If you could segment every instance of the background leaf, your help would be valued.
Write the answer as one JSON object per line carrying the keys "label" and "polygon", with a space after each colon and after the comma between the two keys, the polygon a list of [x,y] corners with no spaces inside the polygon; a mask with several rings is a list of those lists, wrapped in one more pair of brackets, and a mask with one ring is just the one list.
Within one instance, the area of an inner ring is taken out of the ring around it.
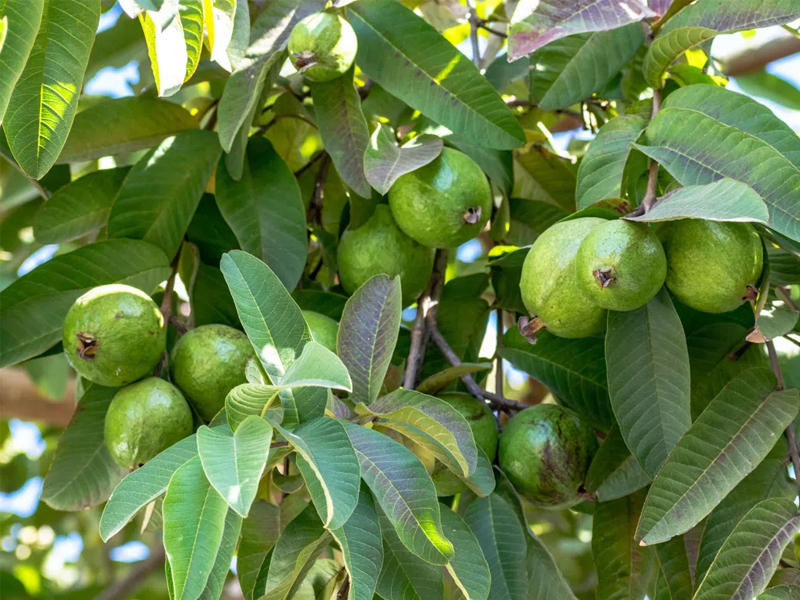
{"label": "background leaf", "polygon": [[529,531],[530,535],[526,536],[527,544],[526,564],[528,579],[528,600],[575,600],[575,596],[560,571],[553,557],[541,540]]}
{"label": "background leaf", "polygon": [[208,34],[209,49],[211,53],[211,60],[215,61],[227,70],[231,70],[230,60],[226,52],[233,36],[234,24],[234,19],[237,13],[237,0],[204,0],[206,7],[205,17]]}
{"label": "background leaf", "polygon": [[443,146],[443,142],[441,138],[425,134],[416,137],[400,147],[395,142],[391,133],[391,129],[379,123],[372,135],[366,148],[364,158],[364,167],[366,178],[371,186],[382,195],[386,195],[394,182],[401,176],[428,164],[437,158],[441,153]]}
{"label": "background leaf", "polygon": [[532,146],[526,153],[516,153],[514,160],[514,197],[546,202],[570,212],[575,211],[576,176],[568,162],[544,148]]}
{"label": "background leaf", "polygon": [[441,509],[442,522],[445,534],[453,544],[455,554],[446,567],[461,592],[466,600],[485,600],[489,597],[491,581],[491,572],[478,541],[464,520],[457,514],[444,505]]}
{"label": "background leaf", "polygon": [[2,122],[12,94],[19,78],[22,73],[37,36],[43,12],[43,0],[7,0],[0,12],[0,18],[5,19],[5,32],[2,36],[3,41],[0,45],[5,51],[0,53],[0,124]]}
{"label": "background leaf", "polygon": [[607,435],[593,459],[586,477],[585,487],[588,493],[594,496],[601,502],[611,501],[628,495],[646,486],[652,480],[643,470],[628,448],[618,426],[615,425]]}
{"label": "background leaf", "polygon": [[347,391],[351,391],[352,385],[347,368],[335,354],[317,342],[311,341],[304,346],[300,357],[287,368],[281,385],[294,387],[309,386],[323,387]]}
{"label": "background leaf", "polygon": [[242,522],[241,538],[237,554],[237,565],[238,577],[242,592],[246,600],[255,600],[262,595],[264,590],[255,590],[257,580],[265,560],[277,541],[280,533],[280,507],[272,504],[265,500],[256,500],[252,505],[248,518]]}
{"label": "background leaf", "polygon": [[159,10],[147,10],[139,15],[148,50],[152,72],[159,96],[164,97],[171,96],[178,92],[185,80],[190,64],[187,45],[185,40],[182,20],[178,14],[180,6],[180,0],[165,0]]}
{"label": "background leaf", "polygon": [[222,538],[214,563],[208,577],[206,586],[198,599],[202,600],[218,600],[221,596],[236,548],[242,525],[242,517],[229,508],[226,515]]}

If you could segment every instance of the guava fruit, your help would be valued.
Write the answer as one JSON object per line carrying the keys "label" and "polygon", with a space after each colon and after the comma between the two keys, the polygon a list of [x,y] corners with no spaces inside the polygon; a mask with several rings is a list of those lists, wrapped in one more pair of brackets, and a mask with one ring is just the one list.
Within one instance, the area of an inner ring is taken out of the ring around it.
{"label": "guava fruit", "polygon": [[166,331],[162,314],[154,301],[142,291],[126,285],[115,284],[97,287],[80,296],[68,311],[62,330],[63,347],[69,363],[80,375],[93,382],[108,387],[121,387],[152,373],[164,352],[166,344]]}
{"label": "guava fruit", "polygon": [[107,411],[104,428],[106,445],[114,461],[121,467],[128,469],[134,469],[142,466],[149,460],[164,450],[192,433],[193,419],[191,410],[183,395],[175,386],[159,378],[151,377],[123,388],[115,395]]}
{"label": "guava fruit", "polygon": [[734,310],[746,300],[756,300],[757,287],[763,266],[763,249],[760,237],[752,225],[746,223],[718,222],[696,219],[685,219],[660,224],[656,231],[663,244],[668,262],[667,287],[679,301],[699,311],[710,313],[722,313]]}
{"label": "guava fruit", "polygon": [[[472,431],[477,446],[483,450],[490,462],[494,462],[497,453],[498,437],[497,425],[491,410],[487,405],[468,394],[456,392],[442,393],[439,398],[446,402],[464,416]],[[437,490],[438,495],[452,495],[467,489],[466,484],[456,475],[440,462],[436,460],[431,476]]]}
{"label": "guava fruit", "polygon": [[188,332],[180,338],[173,349],[170,361],[170,370],[171,378],[205,422],[210,422],[224,406],[226,397],[229,391],[240,384],[246,383],[245,368],[249,359],[255,356],[254,350],[246,335],[240,331],[225,325],[213,324],[199,327]]}
{"label": "guava fruit", "polygon": [[540,404],[517,413],[506,425],[500,437],[499,448],[499,464],[517,491],[540,508],[561,509],[572,506],[580,501],[585,478],[592,459],[598,448],[597,440],[592,429],[573,412],[555,404]]}
{"label": "guava fruit", "polygon": [[663,248],[657,236],[647,225],[620,220],[609,221],[593,229],[580,245],[575,261],[579,283],[587,298],[602,308],[618,311],[631,311],[642,306],[655,296],[664,284],[667,272],[667,262]]}
{"label": "guava fruit", "polygon": [[340,16],[331,12],[325,11],[307,16],[295,25],[289,37],[288,48],[293,63],[296,69],[314,82],[324,82],[332,80],[344,74],[353,64],[357,49],[357,38],[352,26]]}
{"label": "guava fruit", "polygon": [[339,242],[337,256],[340,281],[348,294],[352,294],[369,279],[379,274],[384,274],[392,278],[400,276],[402,292],[402,302],[404,307],[414,302],[427,285],[433,269],[433,251],[429,248],[419,244],[402,232],[397,226],[387,205],[379,204],[368,221],[356,229],[346,229]]}
{"label": "guava fruit", "polygon": [[604,219],[586,217],[558,223],[549,228],[536,240],[524,261],[520,284],[520,290],[524,304],[537,323],[534,328],[543,326],[557,336],[568,338],[588,337],[603,332],[606,321],[606,310],[587,299],[579,283],[575,261],[580,245],[593,229],[606,223]]}
{"label": "guava fruit", "polygon": [[440,156],[430,163],[397,179],[388,193],[389,204],[395,220],[402,231],[419,243],[432,248],[448,248],[458,246],[477,236],[484,228],[491,215],[492,198],[488,180],[478,165],[468,156],[454,149],[444,148]]}
{"label": "guava fruit", "polygon": [[334,353],[337,351],[337,343],[339,324],[333,319],[325,315],[316,312],[303,310],[303,315],[312,335],[312,339]]}

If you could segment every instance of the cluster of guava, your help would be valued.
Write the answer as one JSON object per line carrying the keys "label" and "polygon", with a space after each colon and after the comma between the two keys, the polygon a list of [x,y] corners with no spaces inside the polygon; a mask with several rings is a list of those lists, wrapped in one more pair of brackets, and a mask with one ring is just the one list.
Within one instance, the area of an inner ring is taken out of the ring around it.
{"label": "cluster of guava", "polygon": [[550,228],[536,240],[524,262],[520,286],[523,302],[535,319],[528,327],[528,332],[543,327],[559,337],[578,338],[601,334],[605,329],[608,311],[631,311],[646,305],[664,285],[681,302],[699,311],[717,313],[732,311],[748,300],[754,300],[763,265],[763,249],[760,237],[752,225],[745,223],[685,219],[661,223],[654,229],[645,223],[584,217],[561,222]]}
{"label": "cluster of guava", "polygon": [[[189,331],[178,339],[170,353],[168,374],[171,382],[154,375],[165,356],[167,335],[163,314],[152,298],[135,288],[124,285],[107,285],[92,289],[76,300],[66,316],[62,334],[63,348],[69,362],[81,377],[99,385],[118,389],[107,411],[105,422],[105,441],[113,460],[123,468],[134,469],[193,432],[195,421],[210,422],[223,407],[228,393],[236,386],[246,382],[245,370],[255,351],[242,331],[220,324],[205,325]],[[335,346],[338,326],[334,320],[315,313],[305,313],[306,318],[316,341],[328,347]]]}

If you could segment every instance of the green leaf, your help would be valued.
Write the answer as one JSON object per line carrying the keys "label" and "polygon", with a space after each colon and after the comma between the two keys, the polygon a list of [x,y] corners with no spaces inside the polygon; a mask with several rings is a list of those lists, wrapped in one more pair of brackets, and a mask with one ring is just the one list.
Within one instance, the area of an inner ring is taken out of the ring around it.
{"label": "green leaf", "polygon": [[308,247],[305,211],[296,179],[269,141],[261,137],[252,137],[249,142],[241,180],[237,182],[228,173],[221,160],[216,177],[216,199],[220,212],[236,235],[242,249],[264,261],[279,278],[287,289],[293,289],[301,277],[306,261]]}
{"label": "green leaf", "polygon": [[358,502],[361,471],[358,458],[349,437],[342,424],[338,420],[324,417],[305,422],[292,433],[280,428],[280,432],[294,448],[298,455],[297,466],[306,482],[312,500],[325,527],[329,529],[336,529],[344,526]]}
{"label": "green leaf", "polygon": [[264,589],[256,590],[256,585],[260,571],[280,534],[280,508],[270,503],[266,500],[256,500],[252,505],[249,515],[242,524],[241,537],[237,554],[237,571],[242,592],[246,600],[257,600],[263,593]]}
{"label": "green leaf", "polygon": [[644,306],[636,310],[623,312],[609,311],[605,348],[610,397],[622,437],[642,468],[650,477],[654,477],[678,441],[691,426],[690,397],[690,370],[689,357],[683,327],[665,287]]}
{"label": "green leaf", "polygon": [[399,277],[391,280],[386,275],[377,275],[366,282],[348,299],[340,322],[337,346],[339,356],[349,370],[353,385],[352,402],[369,404],[377,398],[382,385],[396,345],[401,318],[401,287]]}
{"label": "green leaf", "polygon": [[136,17],[144,11],[147,10],[159,10],[164,4],[165,0],[119,0],[120,6],[127,15],[132,19]]}
{"label": "green leaf", "polygon": [[352,424],[344,424],[361,466],[361,475],[397,532],[398,536],[409,550],[426,561],[435,564],[446,564],[453,555],[453,547],[443,533],[439,507],[433,483],[425,468],[415,455],[403,446],[386,436],[368,428]]}
{"label": "green leaf", "polygon": [[231,292],[242,324],[260,360],[273,382],[279,384],[286,370],[299,356],[304,345],[311,340],[311,335],[301,311],[275,273],[259,259],[242,251],[232,251],[222,256],[221,269]]}
{"label": "green leaf", "polygon": [[180,89],[186,78],[190,63],[187,44],[185,40],[182,20],[178,15],[180,0],[165,0],[160,9],[156,10],[147,10],[139,16],[147,46],[152,71],[159,96],[165,97],[174,95]]}
{"label": "green leaf", "polygon": [[720,34],[755,29],[788,23],[800,17],[800,8],[791,0],[739,0],[726,6],[724,11],[700,2],[688,6],[667,22],[651,45],[643,65],[645,77],[651,86],[658,87],[663,73],[670,64],[687,50],[705,42]]}
{"label": "green leaf", "polygon": [[108,224],[109,237],[142,239],[161,247],[170,258],[176,254],[221,153],[216,138],[210,131],[189,131],[167,139],[136,163],[124,182],[111,211]]}
{"label": "green leaf", "polygon": [[630,144],[638,139],[646,125],[646,120],[639,115],[621,115],[612,119],[600,128],[597,135],[590,145],[579,167],[577,178],[577,209],[586,208],[603,199],[619,197],[622,195],[622,187],[626,166],[632,150]]}
{"label": "green leaf", "polygon": [[487,371],[492,369],[492,364],[488,362],[480,363],[463,363],[456,367],[451,367],[427,378],[416,387],[416,391],[423,394],[434,395],[442,391],[450,384],[460,379],[463,375]]}
{"label": "green leaf", "polygon": [[[545,231],[551,226],[571,214],[563,209],[547,202],[517,198],[510,198],[509,203],[510,220],[509,229],[506,238],[508,242],[520,246],[529,246]],[[517,281],[509,285],[509,289],[514,290],[518,297],[519,304],[511,308],[517,308],[519,313],[525,311],[520,294],[518,276]],[[521,277],[521,263],[518,272]],[[522,249],[527,255],[527,248]]]}
{"label": "green leaf", "polygon": [[534,346],[513,327],[505,335],[498,353],[515,367],[528,373],[546,385],[568,407],[587,417],[590,422],[603,429],[610,428],[615,422],[608,394],[604,344],[601,338],[570,339],[560,338],[546,332],[537,332],[537,342]]}
{"label": "green leaf", "polygon": [[644,42],[644,32],[640,24],[632,23],[625,26],[607,31],[583,33],[562,38],[537,51],[531,58],[530,85],[530,101],[537,104],[542,110],[549,111],[565,109],[602,89],[633,57]]}
{"label": "green leaf", "polygon": [[638,600],[645,596],[654,564],[655,553],[649,548],[642,547],[634,539],[634,533],[645,493],[638,492],[629,496],[608,502],[595,504],[592,534],[592,552],[598,573],[597,600],[619,599]]}
{"label": "green leaf", "polygon": [[757,600],[796,600],[800,599],[800,587],[793,585],[783,585],[779,586],[771,587],[758,596]]}
{"label": "green leaf", "polygon": [[227,55],[230,66],[229,70],[237,68],[244,57],[249,42],[250,34],[250,20],[249,7],[246,0],[239,1],[235,0],[236,8],[234,17],[233,30],[231,36],[231,40],[227,48]]}
{"label": "green leaf", "polygon": [[16,160],[23,171],[33,179],[41,179],[53,166],[65,143],[74,118],[85,72],[100,16],[99,5],[95,0],[49,0],[45,5],[38,33],[24,69],[13,90],[3,122],[7,140]]}
{"label": "green leaf", "polygon": [[225,403],[225,410],[228,422],[232,430],[236,431],[241,424],[250,416],[265,416],[272,410],[278,410],[280,406],[280,393],[282,388],[258,383],[240,384],[228,393]]}
{"label": "green leaf", "polygon": [[99,171],[86,175],[59,189],[37,212],[34,218],[33,227],[36,240],[44,244],[60,243],[77,239],[103,226],[107,222],[111,207],[124,180],[130,170],[129,166]]}
{"label": "green leaf", "polygon": [[527,588],[526,559],[527,546],[525,533],[523,527],[513,509],[503,498],[495,493],[487,497],[474,500],[466,511],[465,520],[478,542],[491,572],[491,583],[488,596],[489,600],[525,600]]}
{"label": "green leaf", "polygon": [[509,60],[514,61],[554,41],[569,35],[587,32],[612,30],[648,18],[657,16],[643,0],[629,0],[622,4],[614,0],[541,0],[535,3],[523,3],[518,6],[511,18],[511,25],[509,30],[508,47]]}
{"label": "green leaf", "polygon": [[437,449],[429,448],[439,457],[445,458],[445,463],[461,471],[461,475],[468,476],[475,472],[477,465],[477,448],[468,422],[462,414],[444,401],[413,390],[406,390],[401,388],[381,398],[370,405],[359,404],[355,411],[362,416],[375,416],[380,418],[380,423],[393,429],[420,443],[414,432],[421,432],[436,442]]}
{"label": "green leaf", "polygon": [[369,490],[362,484],[355,510],[344,525],[330,530],[341,551],[347,572],[350,578],[350,589],[347,600],[372,600],[374,595],[383,562],[383,547],[380,522]]}
{"label": "green leaf", "polygon": [[769,100],[792,110],[800,110],[800,89],[788,81],[776,75],[763,70],[735,76],[735,81],[739,88],[750,96],[757,96]]}
{"label": "green leaf", "polygon": [[[646,544],[660,543],[689,530],[702,520],[748,473],[751,465],[758,464],[767,454],[777,438],[798,413],[798,394],[796,390],[774,392],[775,378],[767,368],[754,368],[736,377],[719,393],[681,439],[658,474],[650,489],[636,536]],[[732,453],[742,457],[735,462],[728,459]]]}
{"label": "green leaf", "polygon": [[57,162],[66,163],[96,160],[103,157],[129,153],[153,147],[169,137],[185,131],[197,129],[198,125],[197,119],[181,106],[169,101],[145,97],[126,97],[105,100],[79,113],[76,117],[70,134]]}
{"label": "green leaf", "polygon": [[626,445],[618,426],[615,425],[608,434],[593,459],[586,477],[585,487],[588,493],[595,497],[601,502],[605,502],[626,496],[646,486],[651,480],[643,470]]}
{"label": "green leaf", "polygon": [[348,391],[352,390],[352,383],[347,369],[338,356],[317,342],[311,341],[305,345],[299,358],[289,366],[281,382],[283,387],[323,387]]}
{"label": "green leaf", "polygon": [[526,563],[528,579],[528,589],[527,600],[576,600],[568,584],[561,573],[553,557],[541,540],[528,529]]}
{"label": "green leaf", "polygon": [[258,416],[248,416],[236,429],[235,433],[228,427],[210,428],[202,425],[197,432],[197,446],[203,469],[210,483],[234,511],[243,517],[247,516],[258,490],[258,486],[266,464],[273,432],[271,425]]}
{"label": "green leaf", "polygon": [[755,341],[774,340],[775,338],[783,336],[795,330],[800,315],[789,307],[783,303],[779,305],[771,305],[761,310],[757,317],[756,327],[755,331],[748,336],[748,340]]}
{"label": "green leaf", "polygon": [[83,394],[78,402],[75,413],[60,439],[53,461],[43,483],[41,499],[54,509],[64,511],[74,511],[83,510],[104,502],[124,475],[125,471],[114,463],[106,447],[104,437],[104,422],[107,409],[118,390],[85,381]]}
{"label": "green leaf", "polygon": [[324,527],[311,504],[303,512],[289,523],[283,531],[275,547],[266,582],[266,593],[262,596],[262,600],[283,600],[291,597],[302,583],[304,578],[319,555],[331,541],[331,534]]}
{"label": "green leaf", "polygon": [[[237,12],[237,0],[203,0],[205,7],[205,22],[208,35],[208,45],[211,55],[211,60],[216,62],[230,72],[231,66],[227,51],[232,38],[234,27],[234,22]],[[238,0],[245,3],[245,0]]]}
{"label": "green leaf", "polygon": [[180,468],[198,455],[196,435],[191,435],[165,450],[150,460],[142,467],[126,476],[114,490],[105,507],[100,521],[99,530],[102,540],[106,541],[120,531],[139,511],[164,493],[173,474]]}
{"label": "green leaf", "polygon": [[204,589],[221,544],[228,510],[225,501],[210,484],[206,478],[199,457],[192,459],[175,472],[170,481],[163,504],[164,530],[164,545],[170,565],[174,586],[174,600],[196,600]]}
{"label": "green leaf", "polygon": [[229,508],[226,515],[222,538],[218,552],[208,578],[205,588],[199,597],[199,600],[219,600],[228,574],[237,544],[242,525],[242,517]]}
{"label": "green leaf", "polygon": [[188,81],[195,72],[200,61],[203,44],[204,9],[203,0],[179,0],[179,12],[187,58],[186,67],[186,71],[184,75],[184,81]]}
{"label": "green leaf", "polygon": [[7,366],[35,356],[53,346],[60,340],[64,319],[69,309],[77,298],[93,287],[114,283],[121,283],[137,287],[150,294],[158,284],[166,279],[169,273],[168,260],[160,249],[148,243],[136,240],[109,240],[95,243],[55,257],[15,281],[0,292],[0,336],[3,341],[0,351],[0,366]]}
{"label": "green leaf", "polygon": [[407,8],[391,0],[363,0],[349,7],[348,16],[358,38],[358,52],[356,62],[368,76],[376,81],[387,91],[421,113],[474,143],[494,149],[515,149],[525,142],[523,131],[498,93],[471,62],[431,26]]}
{"label": "green leaf", "polygon": [[0,124],[2,122],[12,94],[34,44],[42,17],[44,0],[6,0],[0,11],[0,16],[3,20],[4,28],[0,45]]}
{"label": "green leaf", "polygon": [[769,212],[761,196],[746,184],[728,178],[724,178],[706,185],[697,185],[680,188],[665,195],[647,213],[637,217],[625,217],[632,221],[655,222],[692,218],[716,221],[747,222],[754,222],[766,225],[769,219]]}
{"label": "green leaf", "polygon": [[570,165],[563,159],[541,147],[532,146],[527,152],[516,154],[514,161],[514,184],[513,197],[549,203],[570,212],[575,211],[576,176]]}
{"label": "green leaf", "polygon": [[[768,109],[754,100],[716,86],[694,85],[677,90],[668,96],[661,111],[646,129],[645,144],[635,146],[662,165],[683,185],[702,185],[727,177],[748,185],[760,195],[769,208],[771,229],[796,241],[800,241],[800,141],[789,127]],[[724,136],[725,144],[718,143],[719,136]]]}
{"label": "green leaf", "polygon": [[488,565],[478,541],[465,521],[448,507],[442,505],[441,510],[442,523],[445,533],[453,545],[455,554],[446,567],[461,592],[466,600],[488,600],[492,576]]}
{"label": "green leaf", "polygon": [[328,82],[320,83],[309,83],[313,101],[315,118],[324,146],[343,181],[359,195],[365,198],[371,198],[370,185],[365,176],[364,156],[368,146],[370,135],[361,107],[360,96],[353,83],[354,65],[346,73]]}
{"label": "green leaf", "polygon": [[663,574],[667,600],[691,599],[693,590],[693,580],[686,545],[683,537],[675,537],[669,541],[655,546],[659,566]]}
{"label": "green leaf", "polygon": [[800,521],[794,501],[787,499],[769,499],[761,502],[744,515],[720,549],[694,596],[694,600],[721,600],[731,598],[752,598],[760,594],[766,587],[771,575],[775,572],[782,552],[800,526]]}
{"label": "green leaf", "polygon": [[443,140],[436,136],[424,134],[416,137],[400,147],[396,144],[389,127],[379,123],[371,137],[364,156],[364,167],[366,178],[370,185],[382,195],[386,195],[395,181],[401,176],[428,164],[437,158],[441,153],[443,146]]}

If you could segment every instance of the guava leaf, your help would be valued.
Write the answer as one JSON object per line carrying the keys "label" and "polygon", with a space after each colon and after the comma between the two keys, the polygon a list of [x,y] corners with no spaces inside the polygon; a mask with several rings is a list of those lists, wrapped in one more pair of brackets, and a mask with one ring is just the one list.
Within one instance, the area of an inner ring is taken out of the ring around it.
{"label": "guava leaf", "polygon": [[44,0],[7,0],[0,12],[0,18],[4,19],[5,29],[0,46],[0,89],[0,123],[2,123],[12,94],[19,78],[25,67],[29,55],[36,39],[43,12]]}
{"label": "guava leaf", "polygon": [[296,178],[268,140],[257,136],[249,140],[241,178],[238,182],[231,177],[221,160],[216,173],[216,202],[222,215],[235,234],[242,249],[266,262],[288,290],[293,289],[299,280],[306,262],[308,247],[305,211]]}
{"label": "guava leaf", "polygon": [[[182,20],[179,14],[180,0],[165,0],[159,10],[147,10],[138,15],[146,42],[153,76],[159,96],[166,97],[174,95],[181,87],[185,80],[190,63],[188,51],[189,47],[185,40]],[[188,0],[196,4],[198,0]]]}
{"label": "guava leaf", "polygon": [[233,29],[231,35],[231,39],[226,51],[230,67],[227,71],[237,68],[244,57],[249,44],[250,32],[250,19],[249,6],[246,0],[234,0],[236,7],[233,24]]}
{"label": "guava leaf", "polygon": [[108,224],[109,237],[142,239],[161,247],[170,258],[176,254],[221,153],[216,137],[210,132],[202,131],[188,131],[167,139],[136,163],[125,180],[112,207]]}
{"label": "guava leaf", "polygon": [[[8,143],[21,169],[32,178],[41,179],[53,166],[65,143],[75,115],[83,80],[100,15],[99,3],[94,0],[49,0],[44,7],[38,32],[23,71],[16,82],[3,119],[3,125]],[[25,18],[35,17],[26,9]]]}
{"label": "guava leaf", "polygon": [[542,541],[527,529],[529,535],[526,536],[527,544],[526,562],[528,581],[528,600],[576,600],[575,596],[549,551]]}
{"label": "guava leaf", "polygon": [[665,287],[644,306],[635,310],[623,312],[609,311],[605,348],[610,398],[622,437],[642,468],[650,477],[654,477],[678,441],[691,426],[689,356],[683,327]]}
{"label": "guava leaf", "polygon": [[748,95],[755,96],[771,101],[791,110],[800,110],[800,90],[794,84],[779,76],[762,70],[735,76],[737,86]]}
{"label": "guava leaf", "polygon": [[365,166],[364,159],[370,139],[368,127],[361,108],[361,99],[353,83],[354,65],[345,74],[328,82],[320,83],[309,83],[314,105],[316,122],[326,150],[343,181],[359,195],[365,198],[371,198],[370,185],[365,175]]}
{"label": "guava leaf", "polygon": [[611,30],[658,15],[648,8],[645,0],[629,0],[624,3],[613,0],[541,0],[533,3],[527,2],[519,3],[512,16],[509,30],[508,47],[509,61],[514,61],[552,42],[568,35],[586,32]]}
{"label": "guava leaf", "polygon": [[348,391],[352,391],[352,382],[346,366],[342,362],[337,355],[317,342],[311,341],[305,345],[299,358],[288,367],[280,385],[287,387],[323,387]]}
{"label": "guava leaf", "polygon": [[704,185],[694,185],[680,188],[663,196],[647,213],[637,217],[624,217],[630,221],[657,222],[693,218],[716,221],[739,222],[753,222],[767,225],[769,218],[769,211],[761,196],[746,184],[728,178]]}
{"label": "guava leaf", "polygon": [[41,499],[56,510],[69,511],[83,510],[101,503],[107,499],[116,485],[124,476],[125,470],[115,464],[105,445],[104,434],[104,425],[106,412],[118,389],[104,387],[87,381],[75,412],[60,440],[52,463],[43,483]]}
{"label": "guava leaf", "polygon": [[[205,8],[204,19],[208,35],[207,44],[211,54],[211,59],[228,71],[232,70],[227,51],[232,39],[234,28],[234,22],[237,12],[237,0],[202,0]],[[245,0],[238,0],[245,3]]]}
{"label": "guava leaf", "polygon": [[102,540],[107,541],[117,533],[142,509],[165,492],[172,476],[177,470],[198,455],[196,436],[193,434],[170,447],[147,462],[144,466],[129,474],[117,485],[107,502],[100,521],[99,530]]}
{"label": "guava leaf", "polygon": [[209,481],[230,507],[242,517],[246,517],[256,496],[260,480],[265,468],[273,432],[272,426],[259,416],[249,416],[233,431],[228,426],[212,428],[201,426],[197,432],[197,446],[203,469]]}
{"label": "guava leaf", "polygon": [[234,431],[250,416],[265,416],[271,411],[280,409],[280,397],[281,387],[254,383],[240,384],[228,393],[225,403],[225,410],[230,427]]}
{"label": "guava leaf", "polygon": [[348,299],[340,322],[337,345],[338,355],[349,370],[353,385],[352,402],[369,404],[377,398],[387,372],[397,340],[402,311],[401,300],[401,287],[399,277],[391,280],[386,275],[377,275],[366,282]]}
{"label": "guava leaf", "polygon": [[35,356],[53,346],[60,340],[64,319],[69,309],[77,298],[94,287],[114,283],[121,283],[140,288],[148,294],[169,275],[169,261],[161,249],[143,241],[122,239],[97,242],[55,257],[18,279],[0,292],[0,335],[3,341],[0,351],[0,366],[7,366]]}
{"label": "guava leaf", "polygon": [[237,573],[242,592],[246,600],[257,600],[263,591],[256,596],[255,589],[258,577],[267,556],[274,546],[280,534],[280,507],[276,506],[265,500],[256,500],[251,507],[249,515],[242,524],[241,537],[237,554]]}
{"label": "guava leaf", "polygon": [[435,395],[442,391],[450,384],[460,379],[463,375],[468,374],[476,373],[493,369],[491,362],[483,362],[481,363],[463,363],[457,367],[451,367],[444,370],[427,378],[416,387],[416,391],[428,395]]}
{"label": "guava leaf", "polygon": [[80,112],[76,117],[63,150],[58,159],[58,164],[94,160],[107,156],[134,152],[153,147],[168,137],[190,130],[197,129],[198,125],[197,119],[178,104],[161,99],[144,97],[126,97],[105,100]]}
{"label": "guava leaf", "polygon": [[90,173],[59,189],[36,213],[33,223],[34,235],[37,241],[45,244],[60,243],[77,239],[103,226],[107,222],[111,207],[123,182],[130,170],[128,166]]}
{"label": "guava leaf", "polygon": [[174,589],[174,600],[196,600],[204,590],[221,544],[228,510],[225,501],[206,479],[199,457],[195,457],[178,469],[171,478],[163,503],[164,531],[164,545],[170,565]]}
{"label": "guava leaf", "polygon": [[586,477],[585,487],[588,493],[596,497],[598,501],[604,502],[627,496],[632,493],[646,486],[651,480],[641,467],[626,445],[618,426],[615,425],[607,435],[593,459]]}
{"label": "guava leaf", "polygon": [[439,506],[432,480],[416,456],[403,446],[386,436],[368,428],[352,424],[345,424],[345,428],[355,450],[361,467],[361,476],[369,487],[379,505],[393,525],[398,536],[409,550],[429,563],[443,565],[454,555],[452,545],[443,534]]}
{"label": "guava leaf", "polygon": [[303,476],[310,495],[324,526],[328,529],[336,529],[344,526],[358,503],[361,470],[355,450],[342,424],[338,420],[324,417],[305,422],[292,432],[279,428],[280,433],[293,447],[297,453],[297,466]]}
{"label": "guava leaf", "polygon": [[720,549],[714,561],[710,566],[705,577],[699,585],[694,596],[694,600],[715,600],[723,598],[752,598],[759,595],[766,587],[771,576],[775,572],[783,550],[800,527],[800,521],[794,501],[787,499],[768,499],[759,503],[744,515]]}
{"label": "guava leaf", "polygon": [[443,140],[436,136],[424,134],[416,137],[401,147],[396,144],[391,133],[391,129],[379,123],[369,140],[364,157],[364,167],[366,178],[371,186],[382,195],[386,194],[399,177],[428,164],[437,158],[441,153],[443,146]]}
{"label": "guava leaf", "polygon": [[586,208],[603,199],[619,197],[622,195],[622,185],[626,165],[632,151],[630,144],[638,139],[646,125],[646,119],[637,115],[621,115],[610,120],[600,128],[597,135],[590,145],[579,167],[577,178],[577,209]]}
{"label": "guava leaf", "polygon": [[[570,213],[559,207],[547,202],[518,198],[510,198],[509,203],[510,220],[509,231],[506,238],[509,243],[519,246],[530,246],[545,231],[554,224],[567,217]],[[515,283],[510,284],[508,289],[516,294],[515,302],[520,303],[511,307],[522,313],[526,310],[522,301],[518,285],[520,277],[518,276]],[[521,248],[520,251],[527,255],[528,248]],[[518,271],[521,276],[521,264]],[[510,295],[506,291],[506,296]]]}
{"label": "guava leaf", "polygon": [[146,10],[151,10],[158,11],[163,5],[165,0],[119,0],[120,6],[127,15],[132,19],[138,16],[142,12]]}
{"label": "guava leaf", "polygon": [[[769,452],[777,438],[798,413],[798,390],[774,391],[776,379],[769,369],[758,367],[745,372],[733,379],[711,402],[680,440],[650,487],[637,532],[637,538],[648,544],[660,543],[689,530],[702,520],[750,471],[749,465],[758,464]],[[726,459],[732,452],[741,456],[743,460],[734,462]]]}
{"label": "guava leaf", "polygon": [[524,600],[527,596],[526,554],[527,548],[524,529],[510,505],[496,493],[487,497],[474,500],[467,509],[464,519],[477,540],[487,563],[491,574],[489,598],[505,598],[509,600]]}
{"label": "guava leaf", "polygon": [[522,129],[495,89],[483,78],[475,65],[430,25],[404,6],[391,0],[363,0],[348,7],[348,17],[358,37],[358,51],[356,61],[360,68],[387,91],[431,119],[476,144],[497,149],[514,149],[524,144],[525,138]]}
{"label": "guava leaf", "polygon": [[448,571],[466,600],[488,600],[492,576],[488,565],[478,541],[465,521],[448,507],[442,505],[441,510],[442,522],[445,534],[453,545],[455,554],[446,567]]}
{"label": "guava leaf", "polygon": [[219,600],[228,574],[237,544],[242,526],[242,517],[229,508],[226,515],[222,538],[219,548],[204,589],[197,600]]}
{"label": "guava leaf", "polygon": [[656,568],[660,568],[663,575],[665,588],[669,599],[691,598],[693,590],[693,577],[690,567],[686,544],[682,536],[678,536],[666,542],[655,547],[658,563]]}
{"label": "guava leaf", "polygon": [[544,202],[548,203],[561,208],[568,212],[574,212],[575,208],[576,175],[566,160],[538,146],[532,146],[526,153],[517,153],[514,158],[514,182],[513,197]]}

